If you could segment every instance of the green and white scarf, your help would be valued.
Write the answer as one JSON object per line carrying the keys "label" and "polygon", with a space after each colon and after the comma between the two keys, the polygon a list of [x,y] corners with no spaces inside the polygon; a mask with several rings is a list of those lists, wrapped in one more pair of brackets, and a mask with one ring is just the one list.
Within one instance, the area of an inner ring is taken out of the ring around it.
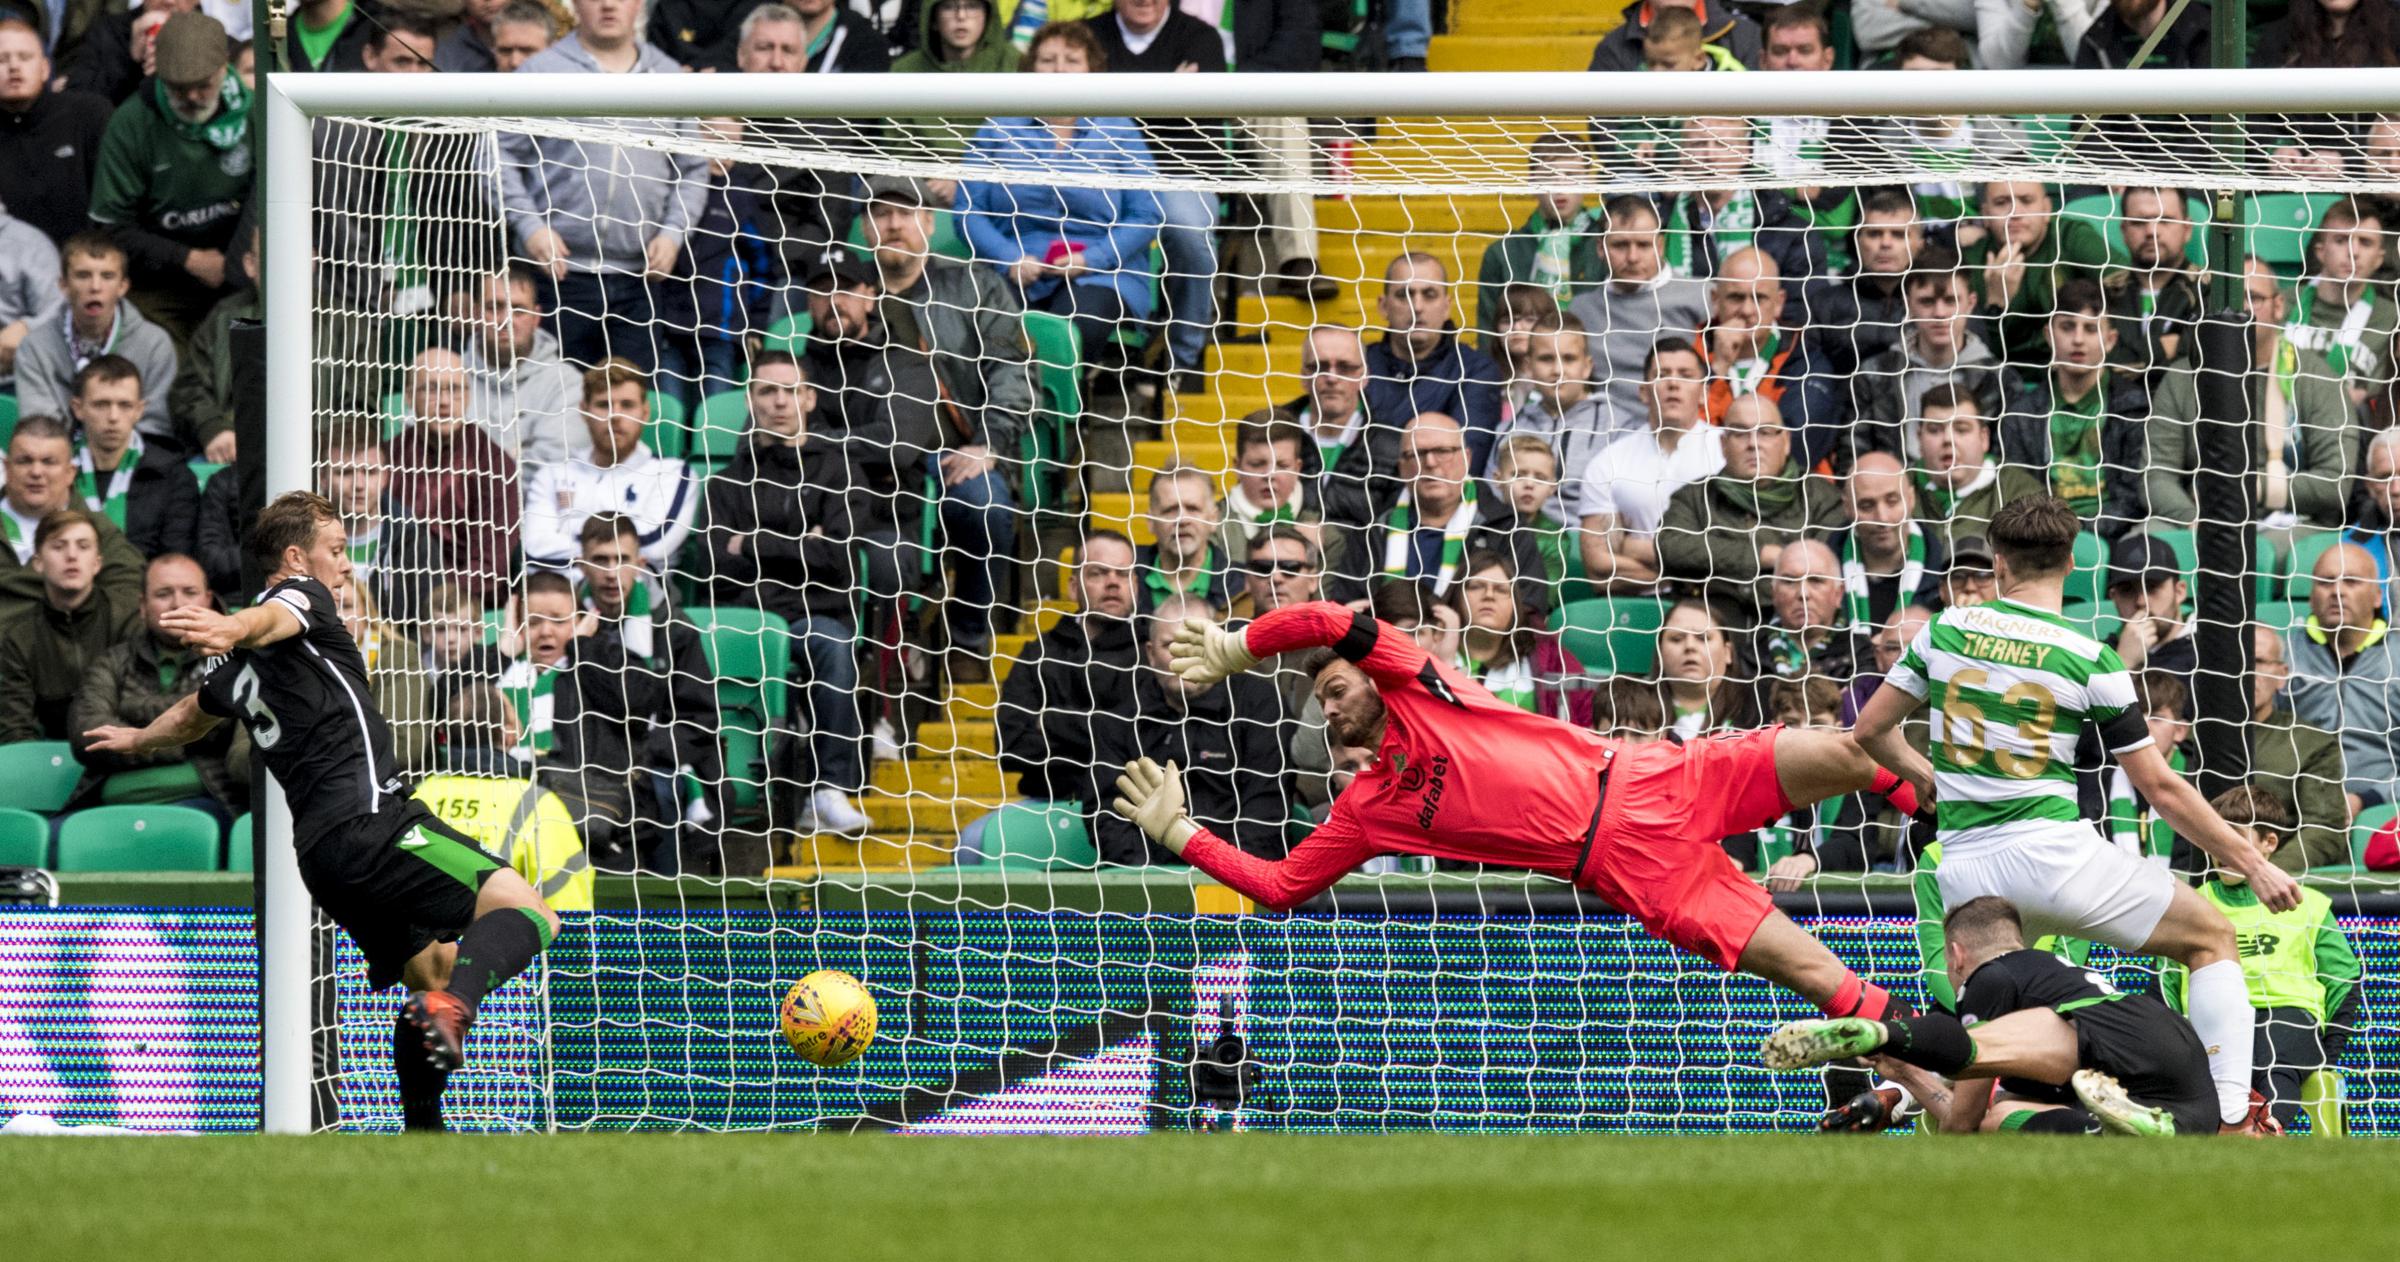
{"label": "green and white scarf", "polygon": [[88,444],[78,444],[76,454],[77,469],[76,490],[88,510],[103,513],[121,530],[125,528],[129,488],[143,454],[142,441],[137,431],[112,472],[105,493],[100,489],[96,469]]}
{"label": "green and white scarf", "polygon": [[[1437,598],[1444,595],[1464,564],[1466,537],[1477,521],[1475,485],[1471,481],[1464,484],[1460,503],[1447,522],[1442,524],[1443,538],[1440,567],[1434,578],[1434,593]],[[1417,522],[1412,500],[1414,491],[1404,492],[1387,517],[1384,574],[1402,576],[1408,574]]]}
{"label": "green and white scarf", "polygon": [[[1841,571],[1846,594],[1846,612],[1851,626],[1874,626],[1871,610],[1870,576],[1859,553],[1854,526],[1852,532],[1844,541],[1841,553]],[[1925,539],[1916,522],[1912,519],[1904,526],[1904,560],[1899,576],[1894,608],[1904,607],[1922,586],[1925,569]]]}
{"label": "green and white scarf", "polygon": [[2303,285],[2296,296],[2293,316],[2286,327],[2286,338],[2295,344],[2324,354],[2338,374],[2346,380],[2350,375],[2351,355],[2365,351],[2363,336],[2373,312],[2371,294],[2351,305],[2338,329],[2311,323],[2317,286]]}
{"label": "green and white scarf", "polygon": [[517,713],[521,732],[520,743],[509,753],[521,762],[536,762],[553,749],[554,689],[560,673],[558,667],[541,667],[529,659],[512,662],[497,681],[502,693]]}
{"label": "green and white scarf", "polygon": [[32,542],[38,523],[19,516],[12,506],[0,500],[0,533],[15,552],[20,564],[29,564],[32,551]]}
{"label": "green and white scarf", "polygon": [[1771,330],[1759,354],[1734,361],[1726,365],[1724,373],[1733,397],[1737,398],[1756,393],[1768,375],[1781,348],[1780,328]]}
{"label": "green and white scarf", "polygon": [[1530,712],[1539,712],[1535,677],[1530,660],[1519,658],[1480,675],[1479,681],[1494,697],[1517,708]]}
{"label": "green and white scarf", "polygon": [[[628,655],[645,661],[652,657],[655,647],[655,626],[652,615],[656,607],[656,598],[646,577],[636,578],[627,593],[625,609],[621,617],[616,620],[620,640]],[[599,617],[605,619],[589,592],[588,584],[580,593],[582,607]]]}
{"label": "green and white scarf", "polygon": [[222,81],[217,112],[208,121],[196,123],[186,120],[174,110],[163,81],[153,80],[153,90],[158,112],[170,129],[183,138],[222,152],[247,143],[249,114],[252,102],[251,94],[238,75],[228,69]]}
{"label": "green and white scarf", "polygon": [[1684,275],[1704,275],[1714,269],[1695,266],[1705,236],[1709,259],[1716,260],[1753,243],[1761,219],[1755,196],[1747,191],[1736,191],[1723,207],[1710,212],[1700,194],[1686,194],[1671,202],[1664,236],[1667,261]]}

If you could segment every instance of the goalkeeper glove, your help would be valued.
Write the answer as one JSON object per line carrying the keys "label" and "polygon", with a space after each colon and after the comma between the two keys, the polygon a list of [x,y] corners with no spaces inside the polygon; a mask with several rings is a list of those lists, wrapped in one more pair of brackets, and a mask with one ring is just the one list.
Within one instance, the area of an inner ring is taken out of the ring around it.
{"label": "goalkeeper glove", "polygon": [[1199,829],[1185,814],[1186,798],[1178,767],[1172,760],[1163,767],[1148,757],[1128,763],[1116,783],[1115,811],[1136,824],[1149,839],[1179,856],[1188,841]]}
{"label": "goalkeeper glove", "polygon": [[1188,683],[1204,687],[1248,670],[1259,660],[1248,651],[1242,633],[1223,629],[1204,619],[1190,617],[1179,629],[1169,647],[1170,668]]}
{"label": "goalkeeper glove", "polygon": [[1818,1131],[1827,1133],[1850,1132],[1873,1133],[1883,1131],[1899,1120],[1904,1096],[1898,1087],[1887,1084],[1861,1093],[1828,1111],[1818,1122]]}

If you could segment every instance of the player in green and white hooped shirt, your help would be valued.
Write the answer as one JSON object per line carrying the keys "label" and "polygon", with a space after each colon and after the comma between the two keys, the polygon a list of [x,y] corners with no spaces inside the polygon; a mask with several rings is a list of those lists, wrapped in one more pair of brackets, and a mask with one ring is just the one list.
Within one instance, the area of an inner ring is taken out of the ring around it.
{"label": "player in green and white hooped shirt", "polygon": [[[2296,905],[2300,889],[2210,809],[2196,789],[2171,772],[2139,712],[2131,678],[2116,653],[2059,617],[2078,521],[2070,506],[2050,495],[2012,501],[1995,514],[1990,531],[2000,598],[1980,606],[1946,610],[1913,643],[1859,716],[1854,733],[1870,755],[1935,799],[1943,862],[1937,877],[1946,909],[1987,894],[2008,898],[2019,908],[2029,938],[2059,932],[2181,962],[2191,971],[2191,1020],[2206,1047],[2224,1121],[2243,1124],[2249,1116],[2253,1018],[2231,924],[2223,914],[2165,871],[2107,844],[2080,814],[2072,754],[2085,727],[2095,729],[2139,793],[2175,830],[2250,883],[2263,904],[2278,911]],[[1934,703],[1930,757],[1912,751],[1900,733],[1901,722],[1930,699]]]}

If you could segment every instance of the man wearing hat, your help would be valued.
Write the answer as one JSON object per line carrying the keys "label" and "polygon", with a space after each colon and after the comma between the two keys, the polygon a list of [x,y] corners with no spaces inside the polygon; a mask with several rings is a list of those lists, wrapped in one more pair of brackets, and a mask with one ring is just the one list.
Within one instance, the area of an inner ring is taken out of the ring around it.
{"label": "man wearing hat", "polygon": [[155,38],[155,74],[113,113],[101,144],[90,208],[91,219],[125,246],[138,306],[181,345],[231,283],[239,285],[227,253],[252,185],[248,132],[251,92],[228,68],[228,41],[222,24],[202,13],[185,11],[168,19]]}
{"label": "man wearing hat", "polygon": [[1016,454],[1033,406],[1033,383],[1020,303],[997,271],[934,255],[935,200],[924,182],[906,177],[878,177],[869,181],[865,231],[884,290],[878,310],[893,345],[916,348],[926,356],[940,391],[938,473],[941,518],[947,544],[968,554],[969,562],[960,566],[948,624],[953,643],[971,657],[989,648],[991,606],[1015,546],[1015,506],[996,459]]}
{"label": "man wearing hat", "polygon": [[1966,535],[1953,541],[1949,562],[1942,579],[1942,599],[1945,608],[1966,608],[1987,603],[1997,597],[1997,582],[1990,545],[1982,535]]}
{"label": "man wearing hat", "polygon": [[2179,676],[2188,687],[2197,668],[2196,644],[2184,608],[2190,592],[2175,551],[2164,540],[2143,533],[2119,538],[2112,550],[2107,593],[2124,625],[2114,645],[2129,671],[2160,670]]}

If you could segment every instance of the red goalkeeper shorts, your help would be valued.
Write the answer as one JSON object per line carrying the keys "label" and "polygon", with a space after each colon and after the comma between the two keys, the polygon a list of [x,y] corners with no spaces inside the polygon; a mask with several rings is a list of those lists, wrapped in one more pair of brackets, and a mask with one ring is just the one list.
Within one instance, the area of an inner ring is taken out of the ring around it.
{"label": "red goalkeeper shorts", "polygon": [[1663,742],[1618,748],[1590,847],[1575,879],[1667,941],[1730,970],[1774,904],[1762,886],[1744,875],[1723,850],[1723,838],[1767,825],[1793,809],[1777,778],[1773,749],[1780,727],[1708,736],[1682,744]]}

